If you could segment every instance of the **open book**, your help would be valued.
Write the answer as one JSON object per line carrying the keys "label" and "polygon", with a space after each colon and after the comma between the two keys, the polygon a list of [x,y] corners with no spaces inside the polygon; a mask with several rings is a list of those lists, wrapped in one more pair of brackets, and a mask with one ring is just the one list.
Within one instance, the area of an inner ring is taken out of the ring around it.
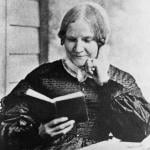
{"label": "open book", "polygon": [[52,99],[32,89],[28,89],[25,94],[28,96],[29,101],[30,105],[32,105],[33,112],[36,116],[36,112],[38,112],[39,116],[36,117],[39,118],[44,122],[50,121],[52,119],[60,117],[67,117],[76,121],[77,122],[84,122],[88,120],[87,110],[85,102],[84,95],[81,91],[57,97]]}

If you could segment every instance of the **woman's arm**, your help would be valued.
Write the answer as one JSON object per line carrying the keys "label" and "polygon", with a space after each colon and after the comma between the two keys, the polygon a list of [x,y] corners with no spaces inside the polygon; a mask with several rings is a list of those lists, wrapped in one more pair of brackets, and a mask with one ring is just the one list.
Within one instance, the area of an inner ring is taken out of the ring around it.
{"label": "woman's arm", "polygon": [[0,112],[0,139],[1,147],[3,144],[4,149],[6,149],[10,147],[10,149],[13,149],[13,147],[16,149],[34,147],[42,142],[42,138],[38,135],[38,131],[39,123],[34,117],[31,112],[30,108],[28,104],[25,100],[22,99],[22,96],[26,90],[30,87],[31,87],[29,83],[25,80],[22,80],[10,94],[2,99],[2,108]]}
{"label": "woman's arm", "polygon": [[112,120],[111,122],[111,126],[114,136],[116,136],[116,137],[126,141],[140,141],[147,136],[150,132],[150,105],[144,98],[140,89],[136,83],[133,77],[128,74],[127,76],[129,76],[128,79],[130,80],[124,80],[124,84],[120,85],[122,86],[122,88],[119,92],[119,89],[117,94],[111,99],[110,108],[110,115]]}
{"label": "woman's arm", "polygon": [[41,142],[42,142],[42,140],[38,134],[38,126],[39,126],[38,122],[31,117],[27,104],[23,103],[17,103],[19,104],[12,105],[8,107],[3,106],[1,112],[1,117],[0,132],[1,136],[0,137],[0,141],[4,148],[4,149],[8,149],[9,148],[11,149],[16,148],[14,149],[29,148],[34,147]]}
{"label": "woman's arm", "polygon": [[45,114],[46,112],[45,108],[40,107],[44,106],[34,100],[34,103],[30,103],[30,102],[32,98],[27,96],[24,94],[27,89],[32,87],[27,80],[22,80],[13,90],[11,93],[2,100],[2,108],[0,112],[0,117],[1,115],[0,122],[0,145],[4,147],[3,149],[5,150],[13,147],[17,150],[18,149],[19,150],[23,148],[32,148],[37,146],[40,145],[46,144],[48,142],[50,146],[55,141],[59,142],[59,137],[61,137],[67,133],[73,128],[74,122],[73,120],[69,120],[69,122],[67,118],[57,118],[52,120],[51,116],[48,117],[50,117],[49,121],[43,123],[43,117],[44,117],[41,111],[43,109],[44,109]]}

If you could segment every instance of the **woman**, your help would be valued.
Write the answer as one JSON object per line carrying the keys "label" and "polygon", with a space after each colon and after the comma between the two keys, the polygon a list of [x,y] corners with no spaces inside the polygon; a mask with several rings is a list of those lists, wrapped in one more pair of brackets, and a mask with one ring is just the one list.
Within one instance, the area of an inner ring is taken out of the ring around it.
{"label": "woman", "polygon": [[[108,59],[109,48],[108,43],[110,32],[109,22],[105,10],[97,4],[89,3],[84,3],[74,7],[67,12],[63,19],[59,33],[61,45],[65,47],[66,53],[66,58],[64,59],[42,65],[31,72],[16,86],[10,94],[3,99],[2,103],[0,133],[1,133],[0,142],[4,149],[18,150],[25,149],[32,149],[36,147],[39,149],[61,149],[77,149],[100,141],[109,139],[109,134],[112,133],[115,137],[125,141],[140,141],[149,134],[150,105],[144,99],[141,92],[134,79],[131,75],[109,64]],[[33,89],[51,98],[78,91],[82,91],[86,95],[85,99],[88,110],[89,120],[83,123],[77,123],[73,120],[68,120],[67,116],[50,120],[43,124],[37,116],[40,115],[36,108],[28,105],[28,97],[25,96],[25,92],[30,88]]]}

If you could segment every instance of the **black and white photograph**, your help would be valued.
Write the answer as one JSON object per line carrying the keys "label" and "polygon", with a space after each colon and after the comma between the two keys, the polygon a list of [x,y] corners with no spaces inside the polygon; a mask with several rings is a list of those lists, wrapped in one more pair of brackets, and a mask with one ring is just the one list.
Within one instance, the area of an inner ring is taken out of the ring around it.
{"label": "black and white photograph", "polygon": [[150,0],[0,0],[0,104],[0,150],[121,150],[150,150],[150,71],[149,67],[150,63]]}

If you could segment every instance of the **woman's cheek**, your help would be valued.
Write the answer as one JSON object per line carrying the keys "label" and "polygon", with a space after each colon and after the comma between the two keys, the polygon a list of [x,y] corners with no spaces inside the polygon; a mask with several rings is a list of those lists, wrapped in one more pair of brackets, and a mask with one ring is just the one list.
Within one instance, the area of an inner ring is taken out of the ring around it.
{"label": "woman's cheek", "polygon": [[89,49],[88,54],[90,58],[96,58],[98,50],[93,48],[94,49]]}
{"label": "woman's cheek", "polygon": [[65,46],[66,51],[68,52],[72,52],[73,48],[73,44],[69,43],[68,42]]}

